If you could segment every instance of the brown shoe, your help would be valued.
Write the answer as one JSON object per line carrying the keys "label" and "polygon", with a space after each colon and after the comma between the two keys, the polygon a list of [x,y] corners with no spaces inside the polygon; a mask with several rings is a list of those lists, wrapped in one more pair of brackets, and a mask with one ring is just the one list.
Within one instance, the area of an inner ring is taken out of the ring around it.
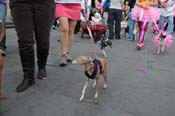
{"label": "brown shoe", "polygon": [[64,54],[63,54],[60,61],[60,66],[66,66],[67,64],[67,56]]}

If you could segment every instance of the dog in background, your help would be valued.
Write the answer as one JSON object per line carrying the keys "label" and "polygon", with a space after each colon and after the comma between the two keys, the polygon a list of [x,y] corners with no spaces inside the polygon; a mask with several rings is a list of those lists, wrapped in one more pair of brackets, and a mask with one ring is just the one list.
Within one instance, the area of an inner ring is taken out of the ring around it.
{"label": "dog in background", "polygon": [[[0,49],[0,101],[4,99],[2,92],[2,78],[3,64],[3,58],[4,54],[3,56],[3,51],[4,50]],[[3,39],[5,31],[5,28],[1,20],[0,21],[0,41]]]}
{"label": "dog in background", "polygon": [[106,36],[102,36],[100,41],[99,42],[101,50],[105,58],[107,58],[106,49],[107,47],[111,47],[112,49],[112,44],[111,40],[109,40]]}
{"label": "dog in background", "polygon": [[101,75],[103,75],[105,82],[103,88],[106,89],[107,87],[107,60],[104,58],[95,58],[94,60],[90,57],[84,56],[80,56],[74,60],[73,61],[73,62],[71,63],[76,64],[83,66],[84,74],[85,72],[86,77],[84,85],[81,96],[79,100],[82,101],[84,98],[85,92],[88,85],[90,79],[94,80],[93,87],[95,87],[95,93],[94,98],[98,98],[99,94],[99,80]]}

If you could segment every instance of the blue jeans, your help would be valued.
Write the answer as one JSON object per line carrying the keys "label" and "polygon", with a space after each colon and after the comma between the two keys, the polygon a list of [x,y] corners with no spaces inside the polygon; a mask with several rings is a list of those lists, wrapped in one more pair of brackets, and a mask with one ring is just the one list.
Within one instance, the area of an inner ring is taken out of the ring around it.
{"label": "blue jeans", "polygon": [[160,16],[160,23],[159,28],[162,29],[164,28],[164,21],[167,21],[168,22],[167,33],[168,34],[173,34],[173,30],[174,26],[173,21],[173,15],[169,16],[166,17]]}
{"label": "blue jeans", "polygon": [[[7,4],[5,4],[0,2],[0,20],[2,20],[5,25],[5,21],[7,10]],[[2,49],[6,49],[6,34],[5,34],[3,39],[2,40],[0,44],[0,48]]]}
{"label": "blue jeans", "polygon": [[129,11],[128,14],[128,18],[129,32],[128,39],[134,39],[134,35],[133,32],[135,25],[135,20],[133,20],[131,15],[131,11]]}

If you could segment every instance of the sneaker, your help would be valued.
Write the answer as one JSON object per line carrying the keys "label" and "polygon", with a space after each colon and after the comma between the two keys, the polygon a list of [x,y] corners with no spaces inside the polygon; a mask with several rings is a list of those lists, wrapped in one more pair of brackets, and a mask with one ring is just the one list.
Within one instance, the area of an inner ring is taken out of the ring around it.
{"label": "sneaker", "polygon": [[134,40],[129,38],[126,40],[132,41]]}
{"label": "sneaker", "polygon": [[143,47],[144,47],[144,43],[140,43],[140,45],[138,42],[137,47],[138,51],[139,50]]}
{"label": "sneaker", "polygon": [[63,54],[60,61],[60,66],[66,66],[67,64],[67,56],[64,54]]}
{"label": "sneaker", "polygon": [[67,53],[67,62],[70,62],[71,64],[72,60],[72,59],[69,53]]}

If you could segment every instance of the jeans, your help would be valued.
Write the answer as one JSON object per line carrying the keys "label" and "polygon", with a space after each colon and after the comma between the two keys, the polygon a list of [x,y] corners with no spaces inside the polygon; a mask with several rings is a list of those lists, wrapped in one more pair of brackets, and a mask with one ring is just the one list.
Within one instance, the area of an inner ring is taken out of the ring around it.
{"label": "jeans", "polygon": [[122,16],[122,10],[118,9],[109,9],[108,19],[109,23],[109,39],[113,39],[114,35],[114,33],[113,28],[115,22],[115,37],[116,39],[120,39],[121,24]]}
{"label": "jeans", "polygon": [[174,26],[173,21],[173,15],[169,16],[166,17],[160,16],[160,23],[159,27],[160,29],[164,29],[164,21],[167,21],[168,22],[167,33],[168,34],[173,34],[173,30]]}
{"label": "jeans", "polygon": [[135,20],[133,20],[131,15],[131,11],[129,11],[128,14],[128,18],[129,32],[128,39],[134,39],[134,35],[133,32],[135,25]]}
{"label": "jeans", "polygon": [[[5,24],[5,20],[7,11],[7,4],[1,3],[0,1],[0,21],[1,19],[4,24]],[[0,48],[4,50],[5,48],[6,50],[6,34],[5,34],[1,42],[0,43]]]}

